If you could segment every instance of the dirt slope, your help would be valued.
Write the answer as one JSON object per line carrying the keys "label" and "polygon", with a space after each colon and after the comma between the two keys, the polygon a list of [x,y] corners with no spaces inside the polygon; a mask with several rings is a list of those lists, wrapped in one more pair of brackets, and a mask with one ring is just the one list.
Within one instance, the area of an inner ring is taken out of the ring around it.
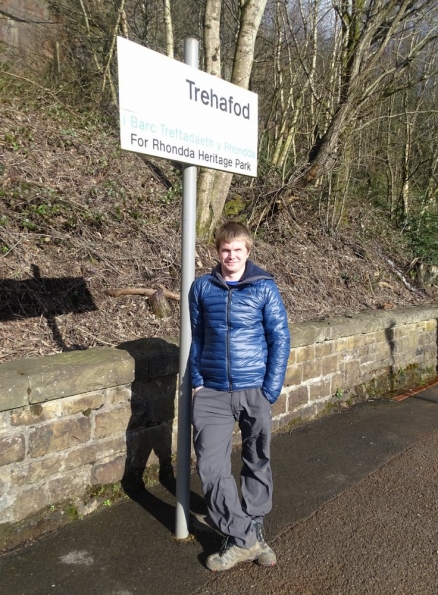
{"label": "dirt slope", "polygon": [[[179,336],[179,303],[171,299],[172,315],[164,319],[156,318],[144,296],[109,297],[106,292],[114,287],[156,288],[163,287],[173,292],[180,292],[180,239],[181,175],[172,164],[121,151],[116,131],[46,99],[30,100],[24,95],[5,93],[1,96],[0,143],[0,361],[104,345],[115,345],[138,337]],[[409,289],[399,275],[406,275],[411,257],[401,239],[368,205],[351,211],[341,231],[327,235],[317,205],[296,202],[293,211],[281,214],[257,229],[254,260],[275,274],[292,322],[381,308],[398,308],[436,301],[436,292]],[[216,261],[212,246],[197,243],[197,275],[208,271]],[[236,178],[234,192],[245,193],[245,182]]]}

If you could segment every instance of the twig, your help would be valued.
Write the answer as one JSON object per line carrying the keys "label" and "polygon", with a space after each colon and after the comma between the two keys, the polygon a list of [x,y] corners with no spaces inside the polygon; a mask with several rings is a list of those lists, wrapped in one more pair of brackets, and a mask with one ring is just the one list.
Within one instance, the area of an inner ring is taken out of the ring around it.
{"label": "twig", "polygon": [[[105,294],[114,297],[118,297],[124,295],[144,295],[148,297],[154,295],[157,291],[157,289],[141,288],[120,288],[118,289],[109,289],[105,291]],[[165,297],[173,300],[180,301],[180,295],[176,293],[171,292],[168,290],[160,287],[163,291]]]}
{"label": "twig", "polygon": [[77,326],[76,329],[81,331],[87,335],[91,337],[97,341],[111,347],[115,347],[117,344],[110,343],[104,340],[97,337],[83,328],[84,327]]}

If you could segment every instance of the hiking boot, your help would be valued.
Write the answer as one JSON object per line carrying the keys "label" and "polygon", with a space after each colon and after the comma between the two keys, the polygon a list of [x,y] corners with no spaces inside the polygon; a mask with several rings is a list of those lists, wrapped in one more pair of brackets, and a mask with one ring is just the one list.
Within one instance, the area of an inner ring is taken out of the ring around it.
{"label": "hiking boot", "polygon": [[265,542],[263,531],[263,526],[262,522],[258,521],[253,521],[254,528],[260,548],[260,553],[257,558],[257,563],[263,566],[273,566],[277,563],[276,555],[272,548]]}
{"label": "hiking boot", "polygon": [[260,554],[260,544],[257,540],[254,545],[249,549],[238,547],[231,539],[227,537],[224,542],[220,551],[217,553],[210,555],[207,559],[206,564],[209,569],[213,571],[222,571],[230,569],[240,562],[251,561],[257,559]]}

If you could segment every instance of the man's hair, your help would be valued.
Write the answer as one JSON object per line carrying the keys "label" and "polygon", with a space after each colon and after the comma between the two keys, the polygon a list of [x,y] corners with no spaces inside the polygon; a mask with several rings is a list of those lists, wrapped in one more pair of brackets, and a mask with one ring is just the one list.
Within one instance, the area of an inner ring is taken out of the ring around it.
{"label": "man's hair", "polygon": [[246,226],[238,222],[232,221],[228,221],[222,225],[216,230],[215,237],[215,242],[216,250],[219,250],[221,243],[223,242],[227,243],[235,241],[244,241],[248,251],[251,251],[253,244],[253,239],[249,231]]}

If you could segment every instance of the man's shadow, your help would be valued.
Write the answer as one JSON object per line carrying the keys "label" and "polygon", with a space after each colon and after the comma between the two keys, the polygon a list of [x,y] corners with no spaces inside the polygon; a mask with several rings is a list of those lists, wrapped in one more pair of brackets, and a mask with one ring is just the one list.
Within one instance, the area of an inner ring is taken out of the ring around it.
{"label": "man's shadow", "polygon": [[[175,505],[167,502],[153,484],[157,482],[172,496],[173,503],[176,496],[176,481],[172,451],[172,431],[175,415],[175,399],[177,388],[177,376],[179,365],[179,350],[176,344],[157,338],[147,338],[120,344],[118,348],[127,351],[135,360],[135,378],[132,386],[131,415],[126,432],[127,455],[124,473],[121,483],[125,493],[161,523],[171,534],[175,533]],[[204,500],[198,491],[190,491],[190,531],[201,544],[206,540],[204,550],[212,551],[220,542],[220,537],[209,527],[199,522],[196,518],[207,516],[207,511]],[[148,468],[147,464],[152,455],[154,462]]]}
{"label": "man's shadow", "polygon": [[35,264],[31,265],[33,278],[22,280],[4,279],[0,281],[0,321],[14,321],[27,318],[44,317],[51,331],[54,341],[63,352],[85,348],[80,345],[67,346],[57,325],[56,316],[72,313],[83,313],[98,310],[94,302],[85,280],[81,277],[64,277],[56,278],[42,277],[39,267]]}

